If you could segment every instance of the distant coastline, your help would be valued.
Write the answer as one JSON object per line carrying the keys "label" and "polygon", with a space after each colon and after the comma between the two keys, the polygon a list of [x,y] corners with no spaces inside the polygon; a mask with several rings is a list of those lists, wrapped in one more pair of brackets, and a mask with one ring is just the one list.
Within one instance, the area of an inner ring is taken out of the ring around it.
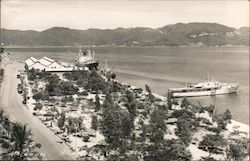
{"label": "distant coastline", "polygon": [[108,29],[93,29],[81,30],[62,27],[54,27],[43,31],[25,30],[26,31],[19,30],[1,29],[1,43],[7,46],[152,46],[160,46],[188,47],[186,46],[194,47],[219,46],[217,47],[226,46],[249,46],[249,27],[242,27],[238,29],[216,23],[202,23],[195,22],[191,23],[179,23],[156,28],[140,27]]}

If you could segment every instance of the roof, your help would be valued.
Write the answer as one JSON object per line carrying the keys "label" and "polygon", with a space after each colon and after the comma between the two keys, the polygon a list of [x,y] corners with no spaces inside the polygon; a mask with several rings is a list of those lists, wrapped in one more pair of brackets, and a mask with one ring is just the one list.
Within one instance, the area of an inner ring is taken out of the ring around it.
{"label": "roof", "polygon": [[[70,71],[75,70],[74,67],[69,66],[68,64],[64,64],[65,66],[61,65],[63,64],[58,63],[54,60],[47,57],[44,57],[38,60],[36,58],[32,57],[31,57],[25,61],[25,63],[28,67],[30,69],[32,68],[41,70],[46,69],[44,70],[54,72],[59,71],[57,72],[64,71]],[[82,68],[81,70],[83,70]]]}
{"label": "roof", "polygon": [[46,57],[42,57],[44,58],[39,59],[39,61],[42,65],[47,66],[53,63],[55,61]]}
{"label": "roof", "polygon": [[35,58],[33,57],[32,57],[30,57],[31,60],[35,62],[39,61]]}
{"label": "roof", "polygon": [[33,65],[29,66],[29,69],[33,69],[31,68],[42,70],[46,68],[46,66],[45,66],[39,62],[34,63]]}
{"label": "roof", "polygon": [[38,60],[36,58],[32,57],[28,58],[30,59],[25,60],[25,64],[29,67],[36,63]]}
{"label": "roof", "polygon": [[45,59],[51,62],[55,62],[56,61],[47,57],[42,57]]}
{"label": "roof", "polygon": [[56,62],[54,62],[52,63],[46,67],[50,68],[61,68],[65,67],[60,64]]}

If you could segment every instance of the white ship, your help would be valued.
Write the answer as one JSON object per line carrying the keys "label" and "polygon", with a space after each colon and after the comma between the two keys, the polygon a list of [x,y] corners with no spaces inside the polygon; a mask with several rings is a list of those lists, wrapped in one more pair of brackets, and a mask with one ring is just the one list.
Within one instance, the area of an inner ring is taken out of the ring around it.
{"label": "white ship", "polygon": [[236,93],[238,89],[238,83],[220,83],[217,81],[206,81],[195,84],[190,84],[183,88],[171,88],[167,91],[171,94],[172,97],[188,97],[205,96],[210,96],[223,94]]}
{"label": "white ship", "polygon": [[96,60],[94,56],[95,54],[96,53],[92,50],[82,51],[82,49],[80,49],[79,52],[78,56],[75,61],[76,61],[76,65],[81,67],[85,67],[84,66],[91,68],[89,69],[93,68],[97,69],[98,64],[99,64],[97,60]]}

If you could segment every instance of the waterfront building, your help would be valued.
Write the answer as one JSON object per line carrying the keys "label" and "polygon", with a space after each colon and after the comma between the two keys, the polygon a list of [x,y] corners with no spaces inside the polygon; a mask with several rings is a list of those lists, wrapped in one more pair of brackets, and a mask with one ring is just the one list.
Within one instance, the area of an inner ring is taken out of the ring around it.
{"label": "waterfront building", "polygon": [[50,72],[69,72],[75,70],[89,70],[85,68],[87,67],[78,67],[71,65],[70,65],[66,63],[60,63],[50,58],[46,57],[44,57],[40,59],[39,60],[33,57],[28,58],[30,59],[25,60],[25,69],[27,70],[31,70],[33,68],[37,70],[42,70]]}
{"label": "waterfront building", "polygon": [[36,58],[32,57],[28,58],[30,59],[25,60],[25,69],[28,70],[32,69],[32,68],[40,70],[44,70],[45,68],[45,66],[39,62]]}
{"label": "waterfront building", "polygon": [[65,67],[58,63],[54,60],[47,57],[44,57],[42,58],[38,61],[46,67],[45,70],[50,68],[55,69],[60,69],[65,68]]}

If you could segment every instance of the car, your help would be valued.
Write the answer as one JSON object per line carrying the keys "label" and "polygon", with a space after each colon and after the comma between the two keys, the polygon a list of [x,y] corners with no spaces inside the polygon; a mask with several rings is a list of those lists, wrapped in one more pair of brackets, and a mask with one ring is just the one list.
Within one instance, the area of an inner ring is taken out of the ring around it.
{"label": "car", "polygon": [[55,134],[62,134],[64,132],[60,131],[56,131]]}
{"label": "car", "polygon": [[71,143],[72,141],[71,142],[69,138],[63,138],[61,139],[68,143]]}
{"label": "car", "polygon": [[23,92],[21,88],[18,88],[18,93],[22,93]]}
{"label": "car", "polygon": [[83,133],[81,133],[77,132],[79,133],[74,133],[73,136],[80,137],[84,136],[81,134]]}
{"label": "car", "polygon": [[20,74],[17,74],[17,78],[20,78],[21,77]]}
{"label": "car", "polygon": [[69,136],[65,133],[61,135],[64,137],[68,137]]}
{"label": "car", "polygon": [[26,100],[23,100],[22,103],[25,104],[26,104]]}
{"label": "car", "polygon": [[56,142],[62,144],[64,142],[62,141],[58,141]]}
{"label": "car", "polygon": [[66,105],[64,104],[62,104],[61,107],[66,107]]}

